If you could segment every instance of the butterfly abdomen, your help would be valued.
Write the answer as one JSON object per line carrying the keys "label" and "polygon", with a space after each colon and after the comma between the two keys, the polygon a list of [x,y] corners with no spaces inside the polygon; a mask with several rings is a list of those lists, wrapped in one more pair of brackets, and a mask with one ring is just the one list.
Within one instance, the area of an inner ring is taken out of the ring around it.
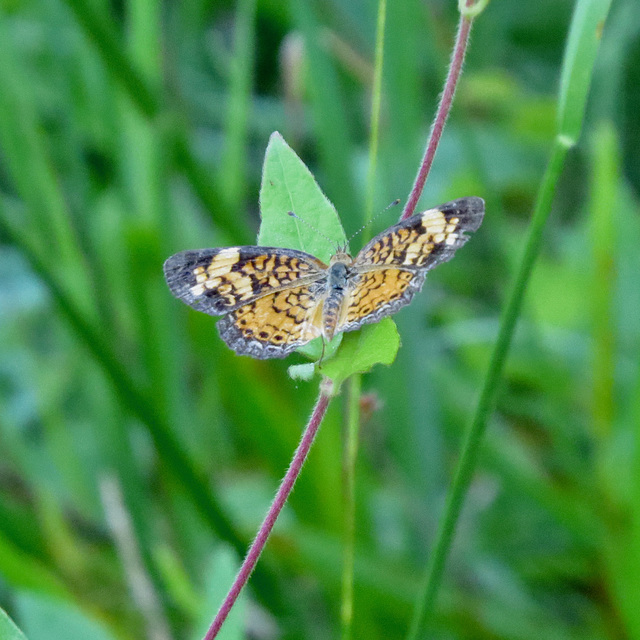
{"label": "butterfly abdomen", "polygon": [[326,340],[332,340],[340,320],[346,291],[348,286],[349,278],[349,268],[343,261],[336,261],[329,267],[327,285],[327,296],[324,300],[322,314],[322,333]]}

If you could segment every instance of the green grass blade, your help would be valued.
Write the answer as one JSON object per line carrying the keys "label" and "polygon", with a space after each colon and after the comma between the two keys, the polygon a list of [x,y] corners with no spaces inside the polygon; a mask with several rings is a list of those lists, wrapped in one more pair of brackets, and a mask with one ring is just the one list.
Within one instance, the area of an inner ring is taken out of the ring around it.
{"label": "green grass blade", "polygon": [[[608,0],[578,0],[571,29],[571,36],[563,66],[559,126],[528,230],[523,253],[501,317],[498,334],[472,422],[465,436],[462,450],[429,563],[422,589],[417,600],[408,638],[414,640],[423,632],[432,614],[438,590],[442,580],[446,560],[463,503],[470,484],[487,421],[494,406],[500,380],[533,267],[541,247],[544,228],[568,150],[575,142],[575,135],[579,134],[598,43],[594,37],[596,24],[592,20],[597,15],[601,21],[606,17],[609,4]],[[577,58],[578,51],[585,55],[584,59]],[[592,64],[585,68],[584,60]]]}
{"label": "green grass blade", "polygon": [[576,4],[568,37],[560,83],[558,114],[558,134],[566,136],[572,144],[576,143],[580,135],[591,80],[591,76],[597,53],[605,20],[612,0],[579,0]]}
{"label": "green grass blade", "polygon": [[600,439],[609,437],[612,429],[615,405],[614,395],[615,351],[616,337],[614,315],[616,232],[616,216],[615,205],[619,174],[617,163],[618,151],[615,132],[608,123],[602,123],[590,138],[594,152],[594,163],[591,182],[592,186],[590,209],[590,234],[593,258],[591,310],[594,352],[593,357],[593,419],[594,435]]}
{"label": "green grass blade", "polygon": [[246,193],[247,139],[248,122],[252,97],[251,91],[254,67],[255,39],[255,25],[256,0],[240,0],[237,5],[233,55],[227,112],[224,157],[219,174],[230,209],[240,209]]}
{"label": "green grass blade", "polygon": [[71,10],[89,39],[96,47],[106,67],[115,79],[121,83],[130,98],[141,112],[148,117],[155,117],[159,112],[160,108],[156,91],[143,77],[139,71],[131,62],[116,31],[113,21],[109,15],[105,14],[101,15],[94,9],[95,3],[86,2],[82,0],[65,0],[67,5]]}
{"label": "green grass blade", "polygon": [[25,225],[38,248],[42,259],[65,271],[66,280],[77,302],[85,313],[94,313],[93,301],[88,293],[92,291],[87,278],[88,269],[78,241],[78,234],[50,159],[46,141],[37,118],[35,102],[27,76],[7,45],[9,39],[2,21],[0,21],[0,85],[3,89],[0,93],[0,145],[15,187],[28,208],[29,219]]}
{"label": "green grass blade", "polygon": [[40,559],[21,550],[5,537],[0,526],[0,572],[5,582],[19,588],[59,597],[68,597],[69,593],[53,567],[48,566]]}
{"label": "green grass blade", "polygon": [[326,44],[321,38],[322,30],[317,22],[316,11],[317,2],[293,2],[291,9],[295,20],[304,37],[307,70],[306,77],[314,123],[314,135],[318,142],[320,171],[325,189],[334,201],[343,219],[354,214],[359,208],[353,183],[350,162],[352,155],[352,137],[338,77],[332,61],[329,57]]}
{"label": "green grass blade", "polygon": [[160,88],[146,80],[127,55],[113,21],[108,14],[100,15],[94,8],[92,4],[78,0],[65,0],[90,42],[94,45],[105,67],[115,80],[119,83],[135,106],[151,121],[165,115],[164,126],[168,128],[177,163],[184,173],[196,194],[219,225],[232,234],[247,234],[246,227],[225,204],[225,200],[220,195],[211,175],[201,167],[193,152],[187,131],[180,118],[171,113],[166,115],[161,109],[159,95]]}

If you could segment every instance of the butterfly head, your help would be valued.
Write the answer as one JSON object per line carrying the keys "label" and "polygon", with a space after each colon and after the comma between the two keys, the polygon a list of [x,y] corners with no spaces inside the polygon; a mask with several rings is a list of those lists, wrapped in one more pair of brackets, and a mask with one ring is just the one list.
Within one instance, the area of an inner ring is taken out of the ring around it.
{"label": "butterfly head", "polygon": [[343,245],[337,247],[335,252],[330,261],[330,266],[339,263],[349,266],[353,263],[353,259],[349,252],[347,245]]}

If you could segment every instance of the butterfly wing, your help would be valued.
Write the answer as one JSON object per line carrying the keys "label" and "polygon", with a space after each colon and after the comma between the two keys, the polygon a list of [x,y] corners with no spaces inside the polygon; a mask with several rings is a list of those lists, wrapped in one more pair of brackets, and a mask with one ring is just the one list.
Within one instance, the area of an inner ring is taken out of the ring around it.
{"label": "butterfly wing", "polygon": [[269,294],[320,280],[325,276],[326,265],[309,254],[291,249],[250,246],[234,247],[181,252],[168,258],[164,264],[165,279],[173,295],[195,309],[211,315],[221,315],[234,310],[256,299]]}
{"label": "butterfly wing", "polygon": [[484,201],[476,196],[456,200],[413,216],[393,226],[377,236],[364,247],[353,262],[357,273],[355,286],[350,293],[349,301],[339,331],[351,331],[366,323],[375,322],[407,305],[422,287],[427,272],[439,264],[452,258],[456,250],[465,244],[468,239],[464,232],[472,232],[478,229],[484,216]]}
{"label": "butterfly wing", "polygon": [[306,285],[288,288],[262,296],[226,314],[218,323],[218,329],[222,338],[230,348],[240,355],[248,355],[258,359],[275,358],[282,358],[321,334],[322,290],[322,284],[312,283]]}
{"label": "butterfly wing", "polygon": [[236,353],[262,359],[269,358],[281,358],[320,334],[318,315],[321,311],[321,302],[326,280],[326,265],[309,254],[297,250],[251,246],[183,252],[170,257],[164,264],[165,278],[173,294],[190,306],[211,315],[224,315],[218,323],[218,329],[222,338]]}

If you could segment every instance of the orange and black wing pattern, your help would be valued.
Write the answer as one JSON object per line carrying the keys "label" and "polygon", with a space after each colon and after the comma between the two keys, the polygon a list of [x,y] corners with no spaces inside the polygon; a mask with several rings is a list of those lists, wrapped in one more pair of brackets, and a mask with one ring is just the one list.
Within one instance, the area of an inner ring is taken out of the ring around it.
{"label": "orange and black wing pattern", "polygon": [[250,246],[182,252],[171,257],[164,264],[165,278],[173,294],[191,307],[211,315],[224,315],[217,325],[222,338],[235,352],[259,358],[283,357],[320,334],[313,321],[326,279],[326,265],[309,254],[291,249]]}
{"label": "orange and black wing pattern", "polygon": [[170,257],[164,264],[165,278],[173,295],[195,309],[211,315],[222,315],[264,295],[319,280],[325,276],[326,265],[309,254],[291,249],[251,246],[234,247],[181,252]]}
{"label": "orange and black wing pattern", "polygon": [[258,359],[275,358],[282,358],[321,334],[322,296],[317,283],[289,288],[265,295],[226,314],[218,323],[218,329],[223,340],[239,355],[248,355]]}
{"label": "orange and black wing pattern", "polygon": [[415,215],[379,234],[363,248],[354,261],[354,267],[357,273],[339,331],[350,331],[359,328],[362,324],[375,322],[407,305],[422,286],[427,272],[439,264],[451,259],[457,249],[464,245],[469,238],[464,234],[478,230],[484,215],[484,200],[476,197],[468,197],[451,202]]}

